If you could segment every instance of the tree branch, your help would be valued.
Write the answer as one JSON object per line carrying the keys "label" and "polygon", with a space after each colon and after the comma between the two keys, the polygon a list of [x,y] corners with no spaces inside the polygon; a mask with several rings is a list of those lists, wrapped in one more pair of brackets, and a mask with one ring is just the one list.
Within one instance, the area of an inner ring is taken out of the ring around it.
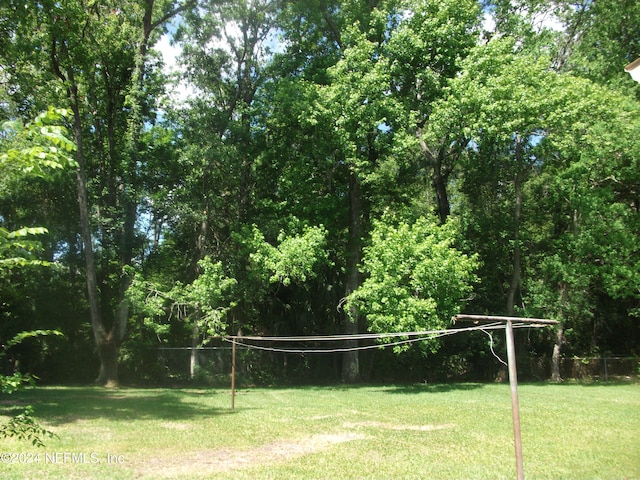
{"label": "tree branch", "polygon": [[57,52],[56,45],[57,43],[55,35],[52,35],[52,46],[50,55],[54,72],[64,83],[67,79],[62,71],[61,71],[59,62],[57,56]]}
{"label": "tree branch", "polygon": [[424,140],[422,134],[422,127],[417,127],[415,135],[418,140],[422,150],[424,154],[431,163],[433,164],[435,160],[435,157],[432,151],[428,146]]}
{"label": "tree branch", "polygon": [[327,24],[332,35],[335,41],[341,50],[343,50],[344,46],[342,42],[340,32],[335,22],[329,15],[326,10],[326,6],[323,1],[321,5],[322,11],[322,15]]}
{"label": "tree branch", "polygon": [[191,0],[169,12],[151,24],[151,30],[153,30],[161,25],[170,19],[182,12],[197,5],[197,0]]}

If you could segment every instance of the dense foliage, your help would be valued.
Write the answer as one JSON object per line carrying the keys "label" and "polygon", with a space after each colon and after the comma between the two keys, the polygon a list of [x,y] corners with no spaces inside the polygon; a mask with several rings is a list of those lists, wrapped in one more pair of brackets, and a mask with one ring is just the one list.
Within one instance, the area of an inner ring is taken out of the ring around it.
{"label": "dense foliage", "polygon": [[[403,222],[396,226],[378,222],[374,223],[370,245],[364,249],[362,269],[366,277],[361,286],[349,296],[348,301],[356,304],[356,309],[366,315],[368,325],[372,331],[380,333],[391,332],[412,332],[447,328],[453,315],[459,313],[464,299],[470,299],[474,277],[473,273],[477,266],[476,256],[469,257],[454,248],[455,233],[451,223],[439,227],[435,222],[420,218],[412,226]],[[439,345],[432,341],[426,341],[421,345],[435,351]],[[404,347],[396,347],[400,352]]]}
{"label": "dense foliage", "polygon": [[[33,337],[14,347],[2,366],[10,376],[18,363],[47,381],[116,382],[162,381],[179,357],[168,349],[213,345],[210,336],[244,333],[263,335],[307,335],[446,328],[456,311],[555,318],[561,326],[518,337],[518,352],[554,359],[556,368],[562,356],[640,355],[640,165],[640,88],[623,70],[639,53],[638,7],[633,1],[573,2],[438,0],[223,0],[5,1],[0,7],[0,121],[6,122],[0,168],[0,340],[4,343],[24,330],[56,330],[65,337]],[[470,336],[434,341],[396,356],[385,350],[345,354],[332,360],[246,352],[243,363],[255,380],[275,381],[288,367],[302,379],[420,378],[470,373],[488,353],[488,338]],[[186,375],[224,370],[222,354],[207,363],[194,349],[180,364]],[[181,49],[180,68],[169,74],[158,49],[169,38]],[[175,82],[190,95],[177,99]]]}
{"label": "dense foliage", "polygon": [[[24,125],[20,121],[7,122],[3,125],[0,146],[0,170],[3,176],[5,186],[15,181],[17,185],[35,177],[46,178],[55,170],[76,166],[70,155],[75,149],[75,145],[67,137],[66,128],[56,124],[66,115],[65,111],[51,108],[39,115],[34,121]],[[44,227],[24,227],[10,232],[0,226],[0,280],[4,286],[16,273],[25,271],[30,267],[52,267],[51,263],[39,259],[37,254],[41,251],[41,244],[32,237],[48,233]],[[0,394],[9,395],[29,386],[35,385],[36,376],[18,369],[18,361],[10,359],[14,349],[28,339],[51,336],[62,336],[62,332],[55,330],[31,330],[21,331],[6,339],[0,345],[0,361],[5,362],[9,357],[9,365],[13,363],[11,371],[0,371]],[[38,447],[44,446],[43,438],[56,436],[36,422],[33,407],[26,406],[10,419],[8,423],[0,425],[0,438],[13,437],[27,441]]]}

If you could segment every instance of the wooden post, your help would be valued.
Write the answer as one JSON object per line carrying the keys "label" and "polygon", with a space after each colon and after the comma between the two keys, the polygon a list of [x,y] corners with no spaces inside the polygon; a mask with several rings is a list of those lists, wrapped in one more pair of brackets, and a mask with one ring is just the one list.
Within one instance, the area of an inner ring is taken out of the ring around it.
{"label": "wooden post", "polygon": [[517,374],[513,328],[511,320],[506,320],[506,338],[508,362],[509,380],[510,384],[513,422],[514,436],[514,441],[516,458],[517,480],[524,480],[524,474],[522,448],[521,435],[521,431],[518,396],[518,389]]}
{"label": "wooden post", "polygon": [[232,349],[231,372],[231,410],[234,411],[235,409],[235,381],[236,359],[236,343],[235,338],[232,337]]}

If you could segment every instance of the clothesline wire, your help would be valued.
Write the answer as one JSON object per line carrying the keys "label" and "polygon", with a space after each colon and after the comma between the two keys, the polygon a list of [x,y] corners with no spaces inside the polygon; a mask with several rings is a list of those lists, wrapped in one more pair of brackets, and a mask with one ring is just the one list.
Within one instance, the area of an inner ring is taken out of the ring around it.
{"label": "clothesline wire", "polygon": [[[371,333],[365,334],[343,335],[307,336],[238,336],[221,337],[225,341],[245,348],[273,352],[299,354],[334,353],[338,353],[399,346],[456,334],[461,332],[482,331],[490,336],[492,353],[493,351],[493,339],[487,330],[504,329],[504,323],[493,323],[488,324],[452,329],[431,330],[411,332],[400,332],[377,334]],[[286,348],[271,346],[257,345],[249,342],[317,342],[354,340],[373,340],[402,338],[398,341],[346,347],[326,348]],[[515,323],[512,328],[520,328],[539,327],[539,325],[524,323]]]}
{"label": "clothesline wire", "polygon": [[[451,329],[441,329],[407,332],[371,333],[354,334],[316,335],[294,336],[273,336],[235,335],[220,337],[224,339],[239,339],[253,341],[276,341],[280,342],[323,341],[356,340],[376,339],[383,338],[402,337],[421,336],[433,334],[438,334],[442,332],[450,332],[455,333],[483,329],[490,329],[505,328],[503,323],[496,322],[478,326],[474,326]],[[527,323],[526,326],[531,326]]]}
{"label": "clothesline wire", "polygon": [[508,367],[508,365],[495,351],[493,347],[494,347],[494,343],[492,334],[484,329],[481,329],[482,332],[486,334],[489,338],[490,342],[490,348],[491,352],[496,359],[501,363]]}
{"label": "clothesline wire", "polygon": [[375,344],[352,347],[326,348],[321,349],[305,348],[298,349],[294,348],[287,348],[269,347],[244,343],[236,341],[236,345],[249,349],[250,349],[280,353],[299,354],[312,354],[335,353],[343,353],[347,352],[381,348],[385,347],[402,345],[425,340],[425,338],[415,338],[388,343]]}

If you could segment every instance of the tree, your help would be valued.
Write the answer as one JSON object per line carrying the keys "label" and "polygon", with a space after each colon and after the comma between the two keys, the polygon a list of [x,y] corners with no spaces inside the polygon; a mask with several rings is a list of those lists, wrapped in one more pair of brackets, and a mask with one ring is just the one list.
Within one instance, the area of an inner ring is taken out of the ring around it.
{"label": "tree", "polygon": [[253,226],[253,238],[250,243],[254,251],[250,255],[250,265],[252,269],[256,269],[259,276],[269,283],[280,283],[285,286],[289,286],[293,282],[304,283],[309,277],[313,277],[317,266],[327,262],[326,243],[326,230],[322,227],[315,227],[305,228],[301,236],[288,236],[282,231],[278,237],[279,246],[275,247],[265,241],[263,235]]}
{"label": "tree", "polygon": [[584,1],[575,5],[571,2],[558,2],[561,17],[565,26],[565,33],[561,41],[560,58],[559,62],[563,69],[596,82],[622,89],[629,95],[633,95],[634,85],[623,70],[624,66],[636,59],[640,50],[640,27],[635,20],[640,14],[640,7],[636,2],[624,0],[613,0],[608,2]]}
{"label": "tree", "polygon": [[[570,94],[565,102],[576,115],[562,120],[569,123],[563,131],[550,135],[545,148],[554,150],[559,162],[549,163],[532,185],[533,192],[541,199],[536,218],[554,225],[543,241],[546,248],[532,252],[534,257],[529,299],[530,308],[552,312],[562,322],[556,333],[553,361],[553,379],[560,380],[559,360],[564,349],[592,354],[609,349],[628,349],[623,338],[634,338],[637,331],[634,322],[640,280],[637,276],[638,251],[635,246],[637,237],[637,173],[633,173],[637,156],[637,146],[629,142],[639,127],[637,103],[610,90],[583,80],[571,79],[569,91],[581,93]],[[625,330],[626,336],[609,336],[605,332]],[[608,305],[604,312],[599,305]]]}
{"label": "tree", "polygon": [[[467,237],[481,251],[486,269],[482,275],[486,283],[493,275],[497,281],[484,295],[500,292],[509,314],[521,309],[562,320],[556,332],[554,355],[556,378],[562,346],[568,337],[579,351],[593,349],[583,343],[591,324],[600,321],[597,304],[610,294],[602,292],[604,267],[597,268],[589,261],[595,256],[605,264],[614,263],[612,251],[625,250],[625,258],[635,258],[635,254],[625,246],[635,235],[624,219],[634,215],[610,196],[608,181],[592,180],[602,168],[600,162],[583,162],[598,150],[597,158],[626,158],[621,165],[610,160],[607,164],[624,172],[634,149],[626,148],[624,154],[603,153],[614,145],[625,145],[624,135],[616,117],[624,118],[631,129],[635,122],[630,104],[618,99],[617,105],[627,104],[625,108],[614,107],[616,94],[570,74],[555,72],[550,68],[552,61],[532,57],[529,48],[517,49],[509,39],[494,39],[475,50],[483,55],[471,54],[462,75],[452,83],[453,90],[461,86],[459,111],[475,119],[468,125],[476,125],[467,159],[462,187],[470,206],[464,214],[468,226]],[[605,241],[598,218],[607,218],[606,223],[617,226]],[[619,191],[633,191],[632,181],[618,184]],[[467,110],[474,102],[481,108]],[[628,271],[624,268],[613,267],[618,272]]]}
{"label": "tree", "polygon": [[471,1],[421,1],[407,4],[403,13],[406,17],[390,35],[388,50],[391,73],[391,90],[407,111],[403,128],[416,137],[419,154],[420,169],[429,175],[440,223],[445,223],[450,213],[449,182],[457,162],[463,153],[469,141],[468,134],[454,121],[460,117],[443,110],[437,111],[435,103],[450,103],[448,83],[458,75],[462,61],[478,41],[480,16],[477,2]]}
{"label": "tree", "polygon": [[[505,191],[507,185],[511,207],[511,231],[509,235],[511,255],[511,273],[506,294],[506,315],[513,315],[518,302],[516,298],[521,292],[523,253],[522,225],[523,221],[524,184],[538,162],[545,161],[536,157],[536,148],[548,128],[548,118],[554,111],[557,94],[554,88],[555,74],[548,71],[548,60],[533,57],[525,53],[514,52],[513,39],[493,39],[487,44],[479,47],[467,58],[462,75],[452,85],[460,102],[457,107],[467,118],[465,123],[471,127],[474,146],[470,158],[469,170],[486,168],[497,194],[498,189]],[[477,187],[474,183],[474,175],[470,172],[466,175],[467,191],[480,201],[485,201],[476,196]]]}
{"label": "tree", "polygon": [[175,319],[191,330],[192,351],[190,375],[193,380],[198,363],[197,349],[212,336],[221,334],[227,326],[226,318],[234,303],[233,297],[236,281],[225,276],[220,262],[214,263],[208,256],[199,262],[200,275],[189,284],[177,283],[170,288],[164,286],[143,278],[139,273],[127,291],[127,298],[132,306],[133,314],[140,319],[144,329],[153,333],[162,347],[168,345],[172,319]]}
{"label": "tree", "polygon": [[[360,286],[362,278],[359,267],[362,257],[362,245],[368,229],[367,221],[371,206],[368,179],[373,179],[393,133],[379,128],[387,118],[394,117],[388,109],[393,108],[392,99],[384,99],[385,91],[390,83],[387,72],[387,59],[379,55],[382,42],[379,33],[371,39],[367,36],[376,31],[379,25],[356,24],[352,29],[347,29],[345,37],[349,37],[350,46],[344,50],[342,59],[328,72],[333,83],[321,89],[324,98],[323,102],[334,119],[334,132],[339,162],[343,162],[347,170],[348,186],[348,237],[345,254],[346,264],[345,299]],[[351,383],[359,380],[360,375],[357,351],[344,354],[342,380]],[[350,309],[345,317],[343,333],[352,334],[359,333],[359,320],[357,310]],[[371,11],[371,21],[381,22],[385,12]],[[347,346],[355,346],[352,341]]]}
{"label": "tree", "polygon": [[[395,224],[386,219],[375,222],[370,246],[365,247],[362,267],[367,276],[360,287],[352,293],[348,299],[350,311],[356,310],[365,316],[370,330],[378,333],[393,332],[411,332],[443,329],[447,327],[452,316],[456,314],[470,297],[477,278],[474,272],[478,266],[477,255],[468,256],[453,247],[457,235],[455,222],[451,221],[439,227],[432,219],[420,218],[412,223],[401,221]],[[431,339],[421,343],[424,351],[436,352],[440,343]],[[406,347],[396,347],[397,352],[405,351]]]}
{"label": "tree", "polygon": [[11,6],[19,15],[19,21],[9,25],[10,41],[5,53],[7,64],[27,65],[26,69],[19,68],[10,78],[17,104],[27,102],[33,91],[24,70],[32,70],[41,76],[48,95],[69,107],[72,114],[71,128],[77,149],[75,155],[77,163],[77,198],[80,216],[80,228],[85,262],[90,319],[101,365],[97,383],[105,385],[117,385],[118,350],[126,334],[128,311],[124,295],[130,279],[124,268],[132,263],[137,248],[136,229],[137,207],[140,200],[139,183],[139,155],[146,148],[140,142],[145,123],[153,120],[153,103],[157,85],[149,65],[149,48],[167,21],[194,4],[189,2],[179,5],[170,1],[119,2],[86,5],[82,2],[70,1],[29,6],[14,1]]}
{"label": "tree", "polygon": [[[322,161],[334,165],[331,179],[343,182],[339,192],[344,200],[345,233],[340,258],[345,266],[344,291],[347,298],[363,281],[359,267],[363,247],[369,234],[371,219],[392,205],[398,209],[425,208],[415,200],[429,197],[424,191],[423,172],[432,175],[442,221],[448,216],[449,201],[446,191],[450,166],[464,147],[465,139],[454,139],[448,131],[436,132],[431,123],[432,103],[443,94],[446,83],[458,70],[457,61],[476,40],[475,28],[478,22],[478,8],[473,2],[391,2],[354,2],[320,2],[315,9],[291,4],[285,12],[285,37],[291,41],[281,65],[290,69],[286,85],[299,85],[299,90],[310,93],[313,110],[296,118],[303,132],[314,131],[313,135],[303,134],[295,138],[296,147],[313,142],[305,153],[314,157],[325,155]],[[350,352],[343,358],[343,380],[352,382],[359,377],[358,352]],[[361,327],[355,311],[344,316],[342,332],[355,334]]]}
{"label": "tree", "polygon": [[172,194],[169,205],[171,234],[188,254],[185,280],[190,281],[199,274],[197,263],[206,256],[222,262],[225,273],[238,282],[236,289],[239,300],[229,314],[231,330],[236,330],[250,321],[253,300],[261,289],[251,282],[246,269],[248,260],[243,242],[245,227],[256,217],[255,172],[259,151],[256,140],[256,97],[266,81],[265,62],[268,55],[267,38],[273,27],[275,2],[255,1],[251,2],[204,2],[201,9],[186,15],[176,35],[183,48],[182,62],[187,66],[185,78],[199,93],[198,97],[190,99],[186,105],[176,112],[181,142],[178,161],[181,168],[174,171],[173,183],[166,186]]}

